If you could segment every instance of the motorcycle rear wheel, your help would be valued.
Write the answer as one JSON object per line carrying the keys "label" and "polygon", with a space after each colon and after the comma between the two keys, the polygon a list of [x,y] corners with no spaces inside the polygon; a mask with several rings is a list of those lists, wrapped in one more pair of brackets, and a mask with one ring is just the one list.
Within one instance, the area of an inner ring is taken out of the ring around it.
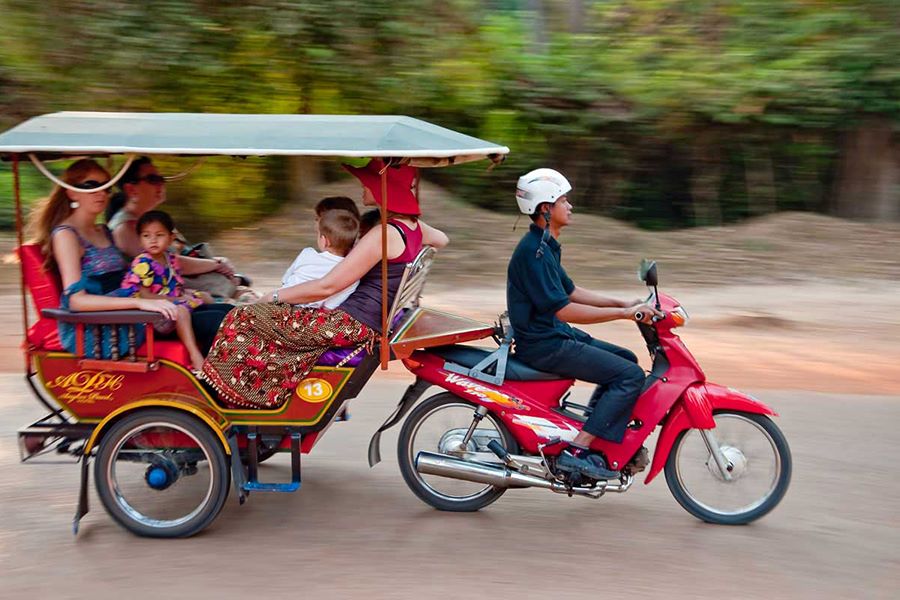
{"label": "motorcycle rear wheel", "polygon": [[772,420],[762,415],[727,410],[714,413],[716,424],[715,433],[720,447],[734,468],[732,481],[724,481],[698,430],[690,429],[680,433],[669,454],[665,469],[666,481],[671,492],[680,505],[697,518],[710,523],[729,525],[747,524],[765,515],[775,508],[786,493],[790,482],[792,467],[791,453],[784,435]]}
{"label": "motorcycle rear wheel", "polygon": [[[447,418],[452,411],[455,420],[444,426],[445,432],[469,426],[477,405],[448,392],[433,395],[415,407],[405,421],[398,438],[398,460],[402,476],[415,495],[428,504],[439,510],[457,512],[474,512],[491,504],[501,497],[507,489],[498,487],[433,476],[423,476],[414,468],[417,451],[426,449],[435,452],[441,452],[438,444],[443,435],[437,439],[419,440],[423,425],[440,417]],[[504,424],[494,414],[488,413],[480,423],[477,431],[485,431],[490,426],[498,435],[500,442],[509,453],[518,453],[518,445]],[[464,422],[467,414],[469,422]],[[417,446],[423,442],[425,447]]]}

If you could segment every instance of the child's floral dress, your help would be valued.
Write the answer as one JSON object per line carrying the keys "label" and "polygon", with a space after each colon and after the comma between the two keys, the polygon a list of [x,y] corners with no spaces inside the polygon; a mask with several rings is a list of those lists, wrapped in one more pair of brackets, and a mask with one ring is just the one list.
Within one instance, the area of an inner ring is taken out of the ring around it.
{"label": "child's floral dress", "polygon": [[[138,296],[141,289],[145,289],[151,293],[170,298],[175,305],[185,305],[189,310],[193,310],[204,303],[199,292],[193,291],[189,298],[184,299],[184,284],[177,256],[169,252],[165,252],[165,263],[158,262],[149,253],[141,253],[134,258],[131,264],[130,270],[122,281],[121,288],[127,290],[133,296]],[[170,320],[153,327],[158,333],[171,333],[175,328],[175,321]]]}

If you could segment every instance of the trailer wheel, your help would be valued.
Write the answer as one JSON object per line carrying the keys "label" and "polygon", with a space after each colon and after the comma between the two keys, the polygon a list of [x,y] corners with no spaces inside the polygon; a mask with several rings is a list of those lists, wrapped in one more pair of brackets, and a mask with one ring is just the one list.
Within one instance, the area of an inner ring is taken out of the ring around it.
{"label": "trailer wheel", "polygon": [[140,536],[164,538],[186,537],[196,534],[211,524],[222,509],[230,489],[230,472],[225,452],[219,440],[205,423],[182,411],[153,408],[137,411],[114,423],[101,440],[95,461],[95,483],[100,499],[107,511],[121,526]]}

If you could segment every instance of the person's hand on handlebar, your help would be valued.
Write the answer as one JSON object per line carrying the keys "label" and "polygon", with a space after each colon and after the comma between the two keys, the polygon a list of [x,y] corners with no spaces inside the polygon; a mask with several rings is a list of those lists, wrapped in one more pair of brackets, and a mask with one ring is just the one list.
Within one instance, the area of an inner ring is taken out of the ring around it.
{"label": "person's hand on handlebar", "polygon": [[658,310],[648,304],[637,304],[626,309],[627,311],[628,319],[646,324],[652,324],[654,316],[661,320],[666,314]]}
{"label": "person's hand on handlebar", "polygon": [[137,309],[141,310],[160,313],[170,320],[176,320],[177,316],[177,306],[170,301],[162,299],[138,299]]}

